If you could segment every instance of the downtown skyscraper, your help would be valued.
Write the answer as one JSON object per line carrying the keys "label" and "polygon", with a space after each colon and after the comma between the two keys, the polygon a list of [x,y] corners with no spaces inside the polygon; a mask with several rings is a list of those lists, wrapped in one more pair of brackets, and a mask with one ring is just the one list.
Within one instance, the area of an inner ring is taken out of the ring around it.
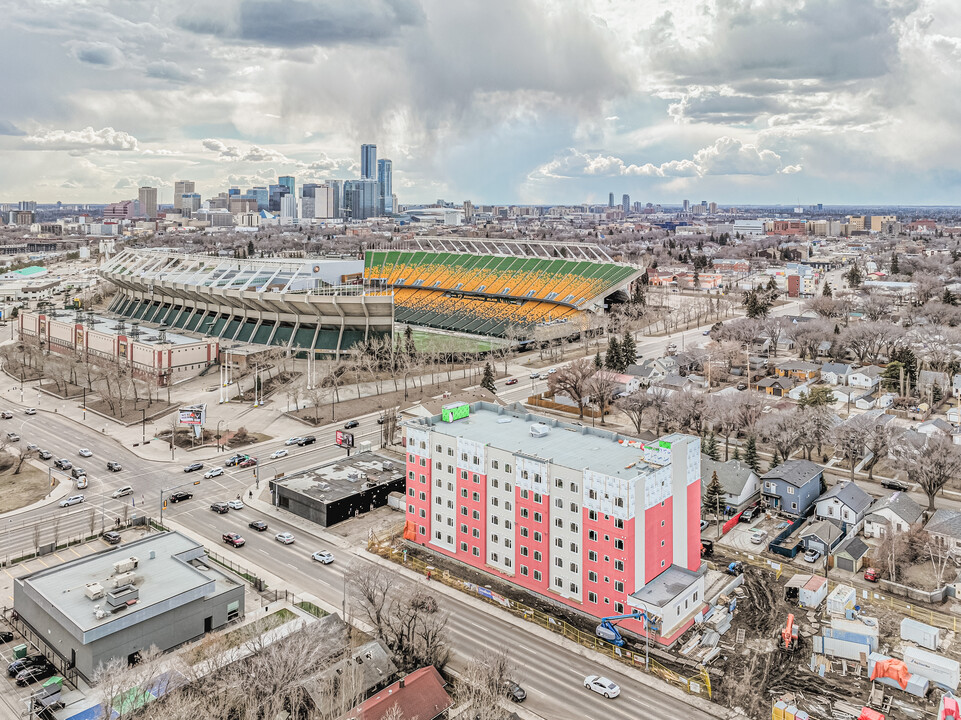
{"label": "downtown skyscraper", "polygon": [[376,144],[363,144],[361,148],[361,180],[376,180],[377,162],[377,148]]}
{"label": "downtown skyscraper", "polygon": [[377,161],[378,204],[379,214],[384,215],[388,215],[394,212],[393,204],[392,177],[392,161],[389,159],[382,159]]}

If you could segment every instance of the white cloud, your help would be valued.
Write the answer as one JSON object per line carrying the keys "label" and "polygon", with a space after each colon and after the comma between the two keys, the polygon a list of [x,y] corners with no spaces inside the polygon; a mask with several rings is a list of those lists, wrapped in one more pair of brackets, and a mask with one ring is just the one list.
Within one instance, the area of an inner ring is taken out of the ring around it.
{"label": "white cloud", "polygon": [[24,138],[24,143],[33,146],[49,150],[62,150],[88,152],[93,150],[134,151],[138,149],[138,139],[126,132],[116,130],[110,126],[96,131],[91,126],[78,131],[54,129],[39,131]]}

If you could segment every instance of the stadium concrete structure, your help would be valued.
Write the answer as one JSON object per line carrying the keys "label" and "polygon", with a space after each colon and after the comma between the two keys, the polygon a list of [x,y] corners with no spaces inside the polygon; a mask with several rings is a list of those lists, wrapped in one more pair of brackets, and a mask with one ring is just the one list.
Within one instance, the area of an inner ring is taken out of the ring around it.
{"label": "stadium concrete structure", "polygon": [[337,355],[376,336],[390,335],[393,327],[393,297],[389,289],[369,291],[363,279],[363,261],[355,258],[252,258],[242,259],[178,253],[162,250],[126,249],[102,264],[100,274],[120,289],[109,309],[111,313],[142,323],[220,339],[222,346],[232,342],[284,347],[301,356],[312,348],[317,355]]}
{"label": "stadium concrete structure", "polygon": [[[467,252],[465,248],[453,252],[409,250],[393,251],[368,250],[365,256],[365,280],[370,288],[393,290],[396,321],[408,324],[474,335],[504,337],[515,328],[520,339],[532,338],[536,329],[547,329],[550,337],[576,336],[587,324],[581,321],[588,314],[601,315],[611,304],[627,300],[642,271],[632,266],[603,261],[549,257],[531,257],[525,248],[524,255],[477,253]],[[479,240],[483,249],[497,241]],[[505,245],[497,249],[510,252],[510,248]]]}

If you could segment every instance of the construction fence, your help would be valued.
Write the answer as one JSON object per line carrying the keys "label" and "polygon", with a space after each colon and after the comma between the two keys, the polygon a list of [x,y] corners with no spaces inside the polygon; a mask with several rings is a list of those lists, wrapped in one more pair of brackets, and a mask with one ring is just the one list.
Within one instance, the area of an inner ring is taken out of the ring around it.
{"label": "construction fence", "polygon": [[439,571],[429,563],[410,554],[398,545],[403,536],[403,525],[396,530],[379,536],[371,535],[368,540],[368,551],[427,576],[430,572],[430,580],[440,582],[459,591],[469,593],[491,604],[497,605],[516,616],[632,667],[648,672],[694,695],[698,695],[710,700],[712,692],[709,672],[702,665],[699,672],[689,677],[670,669],[653,659],[646,660],[644,652],[621,648],[598,637],[592,633],[585,632],[568,623],[515,600],[506,598],[486,588],[459,578],[446,570]]}

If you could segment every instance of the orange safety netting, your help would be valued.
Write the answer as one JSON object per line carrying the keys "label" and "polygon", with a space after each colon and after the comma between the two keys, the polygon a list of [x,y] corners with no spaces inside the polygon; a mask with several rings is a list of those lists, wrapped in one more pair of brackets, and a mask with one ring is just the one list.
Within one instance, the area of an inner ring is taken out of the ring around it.
{"label": "orange safety netting", "polygon": [[893,658],[888,659],[876,662],[870,680],[873,681],[880,677],[888,678],[896,681],[900,685],[902,689],[906,689],[908,684],[908,680],[911,674],[904,662]]}
{"label": "orange safety netting", "polygon": [[404,538],[408,540],[416,540],[416,524],[408,520],[405,524],[404,534]]}

